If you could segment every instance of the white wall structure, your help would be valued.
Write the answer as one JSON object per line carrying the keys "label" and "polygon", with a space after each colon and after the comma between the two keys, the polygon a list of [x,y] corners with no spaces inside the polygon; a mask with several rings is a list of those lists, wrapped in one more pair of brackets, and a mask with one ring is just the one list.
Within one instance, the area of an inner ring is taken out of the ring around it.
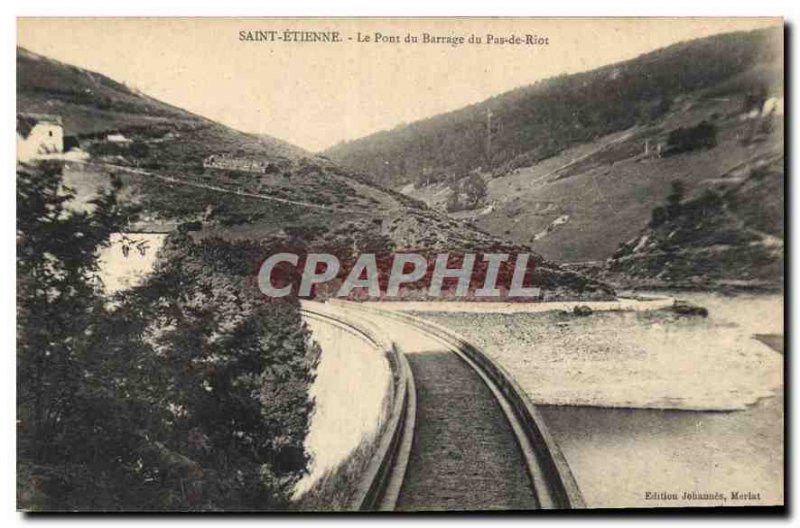
{"label": "white wall structure", "polygon": [[163,245],[167,235],[158,233],[112,233],[108,245],[100,250],[98,255],[99,275],[105,293],[110,294],[139,285],[153,271],[158,251]]}
{"label": "white wall structure", "polygon": [[784,115],[784,97],[772,97],[767,100],[764,104],[762,108],[762,115],[766,116],[770,114],[779,115],[781,116]]}
{"label": "white wall structure", "polygon": [[106,139],[108,142],[115,143],[129,143],[132,141],[123,135],[118,133],[114,133],[112,134],[107,135]]}
{"label": "white wall structure", "polygon": [[62,153],[64,149],[64,135],[62,122],[60,117],[34,114],[22,114],[17,116],[17,157],[19,161],[27,161],[51,154]]}

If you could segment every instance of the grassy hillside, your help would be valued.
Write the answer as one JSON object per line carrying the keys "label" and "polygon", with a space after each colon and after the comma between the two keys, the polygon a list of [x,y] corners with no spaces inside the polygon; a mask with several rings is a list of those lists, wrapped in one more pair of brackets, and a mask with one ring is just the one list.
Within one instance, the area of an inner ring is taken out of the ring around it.
{"label": "grassy hillside", "polygon": [[[515,170],[507,176],[489,181],[485,208],[457,214],[463,218],[470,218],[482,229],[528,243],[548,258],[568,262],[607,259],[620,244],[628,240],[645,227],[654,208],[662,203],[673,181],[682,180],[689,196],[700,195],[706,188],[730,184],[726,177],[731,172],[783,154],[783,116],[742,120],[741,96],[737,94],[721,97],[697,93],[678,102],[675,109],[653,124],[629,129],[568,150],[543,162]],[[645,154],[645,145],[665,145],[671,131],[696,125],[704,121],[712,123],[717,131],[717,145],[712,148],[695,150],[670,156]],[[771,133],[764,135],[758,134],[756,129],[767,121],[773,123]]]}
{"label": "grassy hillside", "polygon": [[[678,44],[617,64],[582,73],[553,78],[497,96],[478,104],[335,146],[325,153],[333,159],[371,175],[382,185],[394,187],[430,178],[440,178],[480,169],[497,175],[544,160],[572,146],[595,140],[603,135],[652,122],[670,109],[677,96],[729,82],[742,72],[777,59],[773,43],[783,35],[774,29],[721,35]],[[486,153],[486,114],[490,109],[493,114],[492,149]]]}
{"label": "grassy hillside", "polygon": [[[600,266],[619,246],[637,235],[649,222],[652,210],[662,203],[674,180],[682,181],[689,199],[701,195],[706,189],[729,186],[740,177],[730,178],[731,173],[740,173],[766,161],[783,161],[783,116],[780,110],[767,115],[762,112],[753,113],[754,106],[761,108],[765,99],[783,97],[783,66],[779,55],[766,54],[762,62],[756,62],[720,82],[672,97],[660,115],[636,122],[629,127],[571,146],[548,158],[511,169],[501,175],[480,173],[486,182],[487,194],[475,209],[451,213],[452,217],[472,223],[482,230],[526,244],[549,259],[569,263],[593,261]],[[709,124],[715,131],[715,144],[680,152],[668,151],[671,134],[696,127],[702,123]],[[445,181],[426,184],[406,184],[401,191],[442,210],[448,205],[452,184]],[[763,31],[735,37],[751,39],[765,37]],[[676,49],[691,49],[690,43]]]}
{"label": "grassy hillside", "polygon": [[682,285],[686,287],[711,286],[756,287],[782,287],[784,279],[784,170],[782,157],[775,157],[744,168],[723,178],[731,181],[705,189],[699,196],[684,200],[674,190],[666,204],[654,215],[649,225],[633,238],[620,246],[608,263],[607,270],[616,282],[655,287]]}
{"label": "grassy hillside", "polygon": [[[530,251],[525,245],[515,244],[454,219],[400,193],[377,186],[370,177],[342,167],[324,157],[309,155],[300,149],[271,138],[243,133],[154,100],[104,76],[45,58],[18,48],[18,112],[50,113],[62,116],[66,132],[90,158],[85,161],[64,161],[65,181],[78,190],[78,203],[86,206],[97,187],[108,183],[112,174],[125,182],[124,198],[137,203],[142,208],[141,223],[152,225],[190,224],[197,238],[222,238],[232,240],[283,240],[312,247],[354,252],[370,249],[385,251],[407,248],[423,251],[445,249],[454,252],[502,247]],[[611,296],[611,289],[573,272],[558,269],[537,256],[539,278],[554,298]],[[259,161],[265,168],[262,173],[204,167],[203,160],[212,154]],[[112,132],[124,135],[126,142],[110,141],[107,135]]]}
{"label": "grassy hillside", "polygon": [[170,131],[189,131],[206,134],[216,139],[226,139],[228,148],[243,149],[252,154],[295,156],[305,153],[300,148],[267,136],[242,133],[147,96],[105,76],[54,60],[17,47],[17,111],[60,115],[64,118],[65,134],[80,138],[112,132],[149,134],[161,138]]}
{"label": "grassy hillside", "polygon": [[[68,182],[80,191],[79,196],[90,195],[113,172],[129,184],[128,196],[142,203],[146,218],[189,221],[208,219],[208,226],[233,232],[246,231],[252,235],[260,230],[273,234],[288,226],[291,232],[317,232],[316,224],[327,227],[356,214],[358,218],[386,217],[393,211],[426,207],[400,194],[378,188],[368,180],[323,158],[311,156],[300,148],[267,136],[243,133],[151,98],[102,75],[55,61],[18,47],[17,62],[17,111],[54,114],[63,117],[66,135],[76,138],[79,148],[92,155],[88,163],[67,162],[65,170]],[[212,154],[259,160],[267,164],[265,173],[204,168],[203,159]],[[171,180],[228,189],[229,194],[193,186],[182,185]],[[121,133],[128,143],[115,143],[107,140],[108,133]],[[236,191],[264,195],[267,201],[240,196]],[[289,200],[310,206],[288,205],[278,200]],[[466,228],[465,232],[487,237],[472,229]]]}

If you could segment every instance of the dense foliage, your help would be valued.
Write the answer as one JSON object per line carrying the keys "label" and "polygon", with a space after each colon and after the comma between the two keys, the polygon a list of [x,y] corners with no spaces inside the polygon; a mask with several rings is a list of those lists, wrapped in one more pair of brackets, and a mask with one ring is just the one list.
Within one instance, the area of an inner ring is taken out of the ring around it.
{"label": "dense foliage", "polygon": [[217,240],[195,241],[183,232],[172,236],[160,253],[155,272],[144,284],[110,301],[102,295],[96,275],[96,251],[127,219],[128,212],[116,202],[116,189],[99,195],[90,213],[69,210],[71,194],[62,185],[58,166],[18,169],[18,507],[28,510],[260,510],[286,508],[293,486],[306,470],[307,456],[303,446],[313,405],[308,394],[319,353],[302,322],[295,302],[265,304],[259,297],[251,275],[258,248],[252,244],[234,244]]}
{"label": "dense foliage", "polygon": [[454,179],[449,184],[451,193],[446,204],[447,211],[451,212],[476,208],[487,195],[487,186],[485,180],[478,174],[472,173],[462,178]]}
{"label": "dense foliage", "polygon": [[706,121],[703,121],[697,125],[692,127],[680,127],[670,132],[667,141],[667,149],[665,153],[667,155],[677,154],[694,150],[706,148],[713,148],[717,143],[717,132],[716,128],[713,124]]}

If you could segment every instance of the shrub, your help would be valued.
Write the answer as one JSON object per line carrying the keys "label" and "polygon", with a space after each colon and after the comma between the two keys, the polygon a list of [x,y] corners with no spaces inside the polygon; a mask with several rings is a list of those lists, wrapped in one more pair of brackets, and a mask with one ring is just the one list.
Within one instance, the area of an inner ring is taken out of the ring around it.
{"label": "shrub", "polygon": [[651,216],[650,227],[658,227],[664,223],[668,217],[667,212],[665,207],[661,206],[656,206],[652,211]]}
{"label": "shrub", "polygon": [[670,132],[667,141],[667,150],[666,154],[676,154],[693,150],[713,148],[717,142],[716,138],[717,130],[715,125],[706,121],[703,121],[694,127],[686,128],[680,127]]}

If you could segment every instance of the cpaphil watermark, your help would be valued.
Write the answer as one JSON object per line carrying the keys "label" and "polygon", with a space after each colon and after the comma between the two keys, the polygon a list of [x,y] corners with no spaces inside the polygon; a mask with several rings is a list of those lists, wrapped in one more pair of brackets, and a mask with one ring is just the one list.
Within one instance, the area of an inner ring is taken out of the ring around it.
{"label": "cpaphil watermark", "polygon": [[407,296],[410,291],[435,299],[444,296],[458,298],[524,298],[538,300],[542,289],[530,285],[537,263],[528,253],[511,254],[507,253],[461,253],[457,254],[439,253],[427,257],[418,253],[403,253],[389,254],[361,253],[355,260],[349,259],[344,263],[335,255],[327,253],[308,253],[303,255],[281,251],[270,256],[260,266],[257,278],[258,288],[266,297],[275,298],[294,296],[305,298],[319,296],[323,291],[327,296],[393,299]]}

